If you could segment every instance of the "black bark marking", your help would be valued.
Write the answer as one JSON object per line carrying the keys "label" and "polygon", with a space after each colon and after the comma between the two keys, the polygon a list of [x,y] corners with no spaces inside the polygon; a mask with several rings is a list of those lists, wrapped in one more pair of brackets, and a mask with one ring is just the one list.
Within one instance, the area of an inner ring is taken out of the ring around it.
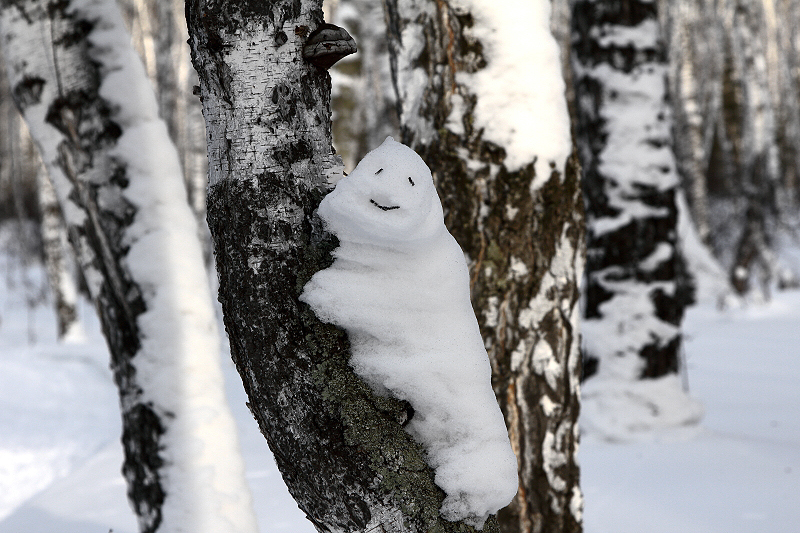
{"label": "black bark marking", "polygon": [[381,173],[384,169],[383,168],[379,168],[375,173],[375,175],[377,175]]}
{"label": "black bark marking", "polygon": [[41,95],[45,84],[45,80],[39,77],[26,75],[13,89],[13,95],[16,102],[23,112],[31,105],[38,104],[41,99]]}
{"label": "black bark marking", "polygon": [[164,462],[159,455],[161,438],[166,431],[159,416],[150,405],[139,404],[123,415],[125,421],[122,439],[126,450],[123,473],[128,482],[128,497],[135,507],[137,515],[146,518],[146,525],[142,533],[156,532],[163,520],[161,508],[166,496],[160,481],[159,471],[164,466]]}
{"label": "black bark marking", "polygon": [[415,186],[415,184],[411,177],[408,177],[408,180],[412,186]]}

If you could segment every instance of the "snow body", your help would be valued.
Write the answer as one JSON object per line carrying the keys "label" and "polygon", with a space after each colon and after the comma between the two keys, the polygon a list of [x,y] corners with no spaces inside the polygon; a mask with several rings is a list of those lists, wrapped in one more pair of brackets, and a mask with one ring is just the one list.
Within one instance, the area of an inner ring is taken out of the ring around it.
{"label": "snow body", "polygon": [[447,494],[440,511],[447,520],[464,520],[480,528],[487,517],[509,503],[518,490],[517,464],[491,384],[491,369],[470,300],[468,269],[462,251],[444,225],[442,209],[429,169],[414,151],[389,137],[381,146],[366,155],[350,175],[340,180],[318,209],[321,218],[340,241],[332,266],[313,275],[300,299],[310,305],[320,319],[346,329],[351,343],[353,369],[377,392],[409,401],[415,412],[405,429],[426,448],[429,463],[435,470],[435,481]]}

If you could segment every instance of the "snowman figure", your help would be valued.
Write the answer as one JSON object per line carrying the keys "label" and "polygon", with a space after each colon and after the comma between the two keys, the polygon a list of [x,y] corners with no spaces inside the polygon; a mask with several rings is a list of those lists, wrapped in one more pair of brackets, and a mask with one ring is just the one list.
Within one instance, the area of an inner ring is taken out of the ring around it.
{"label": "snowman figure", "polygon": [[318,211],[328,230],[337,236],[341,245],[333,252],[335,260],[330,267],[315,274],[305,287],[300,299],[308,304],[320,319],[345,329],[351,342],[351,366],[377,393],[390,395],[410,403],[415,413],[405,428],[426,449],[428,463],[435,471],[435,482],[447,493],[440,512],[449,521],[463,520],[479,528],[488,516],[508,504],[518,491],[517,462],[509,442],[505,424],[491,387],[491,369],[470,300],[468,267],[462,251],[444,225],[442,207],[429,169],[416,152],[390,138],[365,156],[351,174],[341,179],[322,201]]}

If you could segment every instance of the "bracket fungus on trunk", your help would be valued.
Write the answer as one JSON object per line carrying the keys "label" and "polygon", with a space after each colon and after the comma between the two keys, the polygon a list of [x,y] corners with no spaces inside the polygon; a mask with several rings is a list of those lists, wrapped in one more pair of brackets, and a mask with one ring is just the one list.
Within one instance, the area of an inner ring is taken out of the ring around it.
{"label": "bracket fungus on trunk", "polygon": [[341,59],[358,51],[355,41],[345,29],[332,24],[324,23],[310,34],[303,48],[302,54],[304,59],[319,68],[326,70]]}

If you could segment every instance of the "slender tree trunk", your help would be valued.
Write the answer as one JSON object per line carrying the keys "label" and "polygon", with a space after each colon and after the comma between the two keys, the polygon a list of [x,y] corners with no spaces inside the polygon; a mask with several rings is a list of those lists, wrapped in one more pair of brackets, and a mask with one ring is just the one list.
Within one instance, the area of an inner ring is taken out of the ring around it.
{"label": "slender tree trunk", "polygon": [[[417,2],[392,0],[386,1],[393,69],[404,141],[419,152],[431,168],[444,206],[446,223],[469,259],[472,281],[472,299],[492,365],[494,390],[503,411],[519,465],[520,489],[513,503],[498,514],[502,532],[580,532],[582,503],[577,461],[580,358],[578,330],[578,287],[583,261],[583,215],[577,160],[569,155],[572,150],[559,51],[550,32],[550,1],[535,1],[525,11],[494,17],[467,3],[455,1]],[[489,79],[520,68],[511,82],[486,90]],[[510,52],[515,47],[537,51],[512,67]],[[515,133],[503,138],[502,128],[521,128]],[[513,143],[524,138],[530,151]],[[547,136],[535,134],[539,127],[547,129]]]}
{"label": "slender tree trunk", "polygon": [[723,50],[720,46],[719,27],[710,11],[714,8],[707,1],[683,0],[672,2],[662,0],[659,5],[667,14],[664,18],[669,26],[670,90],[674,97],[675,119],[675,151],[695,226],[702,242],[709,243],[711,230],[709,207],[707,175],[713,138],[713,127],[720,112],[720,85]]}
{"label": "slender tree trunk", "polygon": [[[220,294],[233,359],[245,385],[252,411],[268,443],[291,494],[319,531],[344,532],[449,532],[474,530],[465,524],[443,520],[438,513],[445,494],[434,484],[434,471],[425,464],[423,449],[401,428],[408,415],[406,403],[377,395],[349,368],[349,349],[345,333],[320,321],[298,298],[305,284],[315,272],[332,264],[330,252],[337,244],[321,228],[314,211],[334,180],[342,175],[342,162],[331,151],[330,78],[326,72],[303,60],[301,53],[307,37],[322,23],[321,1],[215,2],[196,0],[186,3],[194,65],[199,72],[210,160],[208,210],[220,282]],[[497,531],[497,522],[490,517],[483,531]]]}
{"label": "slender tree trunk", "polygon": [[[680,325],[685,307],[692,301],[691,287],[678,244],[678,211],[676,202],[679,180],[672,148],[672,115],[667,93],[667,52],[660,33],[657,2],[641,0],[577,0],[573,10],[573,46],[577,105],[578,141],[584,172],[584,182],[587,210],[587,271],[585,311],[586,375],[599,374],[595,389],[610,379],[616,384],[591,396],[592,403],[603,402],[602,394],[613,394],[639,379],[673,375],[678,371],[681,342]],[[646,408],[648,399],[638,406],[644,428],[649,417],[659,416]],[[695,408],[685,414],[690,420],[698,416]],[[623,393],[615,401],[627,402]]]}
{"label": "slender tree trunk", "polygon": [[768,295],[768,283],[774,276],[777,264],[772,250],[772,233],[767,226],[777,213],[778,160],[775,116],[769,82],[769,47],[764,7],[760,4],[742,0],[731,0],[732,4],[727,21],[730,32],[730,53],[741,91],[741,102],[739,130],[741,137],[741,147],[736,191],[742,198],[742,225],[730,270],[730,277],[733,287],[742,295],[752,288],[753,277],[760,278],[760,289]]}
{"label": "slender tree trunk", "polygon": [[13,96],[28,123],[50,173],[69,230],[70,238],[99,314],[111,357],[111,365],[120,394],[125,458],[123,472],[128,484],[128,493],[142,532],[254,532],[256,527],[233,421],[224,397],[216,321],[193,218],[188,207],[177,155],[159,118],[154,97],[113,0],[52,1],[7,0],[0,3],[0,32]]}
{"label": "slender tree trunk", "polygon": [[44,166],[37,157],[40,167],[36,174],[37,180],[37,189],[41,219],[41,227],[42,241],[45,263],[49,284],[54,301],[57,320],[58,336],[60,340],[64,340],[73,335],[78,335],[80,330],[76,306],[78,293],[74,279],[69,269],[69,263],[66,246],[68,246],[67,233],[55,192],[46,171]]}
{"label": "slender tree trunk", "polygon": [[204,253],[210,260],[210,246],[206,220],[206,160],[204,124],[199,99],[192,94],[193,87],[197,85],[197,75],[192,66],[187,42],[188,34],[184,12],[184,0],[118,0],[132,34],[134,46],[144,62],[147,73],[156,93],[160,115],[168,127],[170,135],[178,150],[186,184],[189,203],[198,221],[201,241],[204,245]]}

